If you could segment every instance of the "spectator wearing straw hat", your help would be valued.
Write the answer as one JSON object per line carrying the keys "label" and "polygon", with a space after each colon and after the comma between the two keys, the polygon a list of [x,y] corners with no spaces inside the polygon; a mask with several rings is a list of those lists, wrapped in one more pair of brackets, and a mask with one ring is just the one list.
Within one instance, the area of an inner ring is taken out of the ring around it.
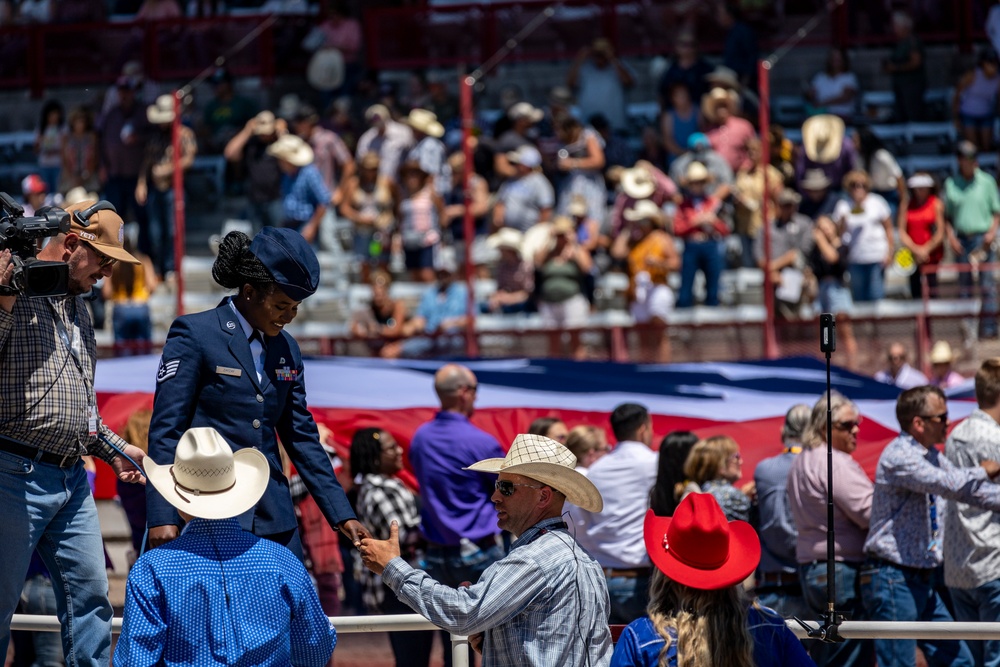
{"label": "spectator wearing straw hat", "polygon": [[683,198],[677,209],[674,221],[675,236],[684,240],[684,247],[681,265],[681,284],[677,307],[686,308],[694,305],[694,281],[697,270],[705,274],[706,291],[705,306],[719,306],[718,291],[719,283],[725,260],[725,237],[729,235],[729,229],[719,214],[722,204],[720,198],[707,193],[711,176],[707,168],[699,162],[692,162],[688,167],[682,182]]}
{"label": "spectator wearing straw hat", "polygon": [[931,374],[929,378],[929,384],[945,390],[955,387],[965,382],[965,377],[953,370],[953,365],[957,358],[948,342],[943,340],[935,342],[928,357],[931,365]]}
{"label": "spectator wearing straw hat", "polygon": [[312,148],[298,135],[286,134],[267,147],[266,153],[276,158],[282,174],[282,218],[280,226],[296,230],[311,244],[316,242],[320,229],[321,222],[331,201],[331,195],[324,182],[321,174],[314,164],[314,154]]}
{"label": "spectator wearing straw hat", "polygon": [[193,164],[198,148],[194,132],[184,124],[179,125],[181,155],[174,157],[172,145],[172,127],[175,117],[175,99],[173,95],[160,95],[154,104],[147,107],[147,120],[153,128],[148,139],[135,190],[135,199],[138,204],[145,206],[148,220],[146,234],[141,227],[139,249],[151,256],[161,277],[168,278],[173,273],[175,265],[174,250],[174,210],[176,194],[173,187],[175,161],[182,172],[187,171]]}
{"label": "spectator wearing straw hat", "polygon": [[534,271],[531,262],[522,256],[523,233],[505,226],[487,239],[488,245],[498,251],[500,255],[495,268],[496,289],[481,308],[486,312],[509,314],[524,312],[528,310],[532,293],[534,289]]}
{"label": "spectator wearing straw hat", "polygon": [[838,193],[831,191],[832,183],[822,169],[809,169],[802,175],[802,179],[797,184],[798,189],[803,198],[799,206],[799,212],[816,222],[821,218],[832,219],[833,212],[840,198]]}
{"label": "spectator wearing straw hat", "polygon": [[[993,460],[979,460],[976,466],[958,467],[936,448],[946,438],[948,426],[947,402],[942,389],[925,385],[904,391],[897,400],[896,415],[902,432],[881,452],[876,470],[870,529],[864,548],[868,559],[861,574],[861,592],[868,618],[875,621],[953,621],[952,615],[938,592],[943,562],[942,551],[945,505],[958,504],[972,511],[1000,511],[1000,486],[990,483],[1000,475],[1000,464]],[[974,664],[972,653],[964,641],[875,639],[876,653],[880,667],[912,665],[917,645],[922,649],[930,664],[970,667]]]}
{"label": "spectator wearing straw hat", "polygon": [[672,238],[664,229],[667,219],[661,208],[649,200],[643,200],[624,212],[624,218],[638,229],[638,234],[633,236],[631,227],[623,230],[615,240],[610,250],[612,258],[624,262],[628,266],[630,311],[637,324],[649,325],[639,328],[641,346],[646,359],[654,359],[661,363],[669,362],[670,352],[669,339],[666,334],[666,323],[675,303],[674,294],[668,284],[669,275],[677,271],[682,264]]}
{"label": "spectator wearing straw hat", "polygon": [[406,161],[415,161],[419,164],[421,169],[432,177],[435,190],[440,194],[446,193],[451,188],[450,168],[447,162],[447,150],[441,138],[445,135],[445,128],[438,120],[434,113],[425,109],[417,108],[411,110],[409,114],[404,120],[413,132],[415,143],[406,156]]}
{"label": "spectator wearing straw hat", "polygon": [[716,87],[703,97],[701,103],[702,113],[707,123],[706,134],[713,149],[723,157],[731,169],[735,172],[742,168],[749,160],[748,142],[756,136],[753,126],[745,119],[738,116],[739,95],[734,91]]}
{"label": "spectator wearing straw hat", "polygon": [[267,490],[272,468],[263,452],[245,446],[235,451],[213,427],[190,428],[179,439],[172,465],[146,461],[149,483],[189,522],[183,534],[166,549],[154,549],[142,555],[128,575],[122,631],[114,655],[115,667],[134,667],[163,664],[243,664],[248,661],[321,667],[327,663],[336,644],[336,632],[323,610],[306,568],[288,548],[244,531],[236,517],[252,509]]}
{"label": "spectator wearing straw hat", "polygon": [[735,173],[725,158],[715,151],[707,135],[701,132],[696,132],[689,137],[686,152],[673,161],[670,166],[669,175],[674,183],[679,183],[683,180],[688,167],[694,162],[699,162],[707,168],[712,177],[708,187],[708,192],[715,195],[720,199],[727,199],[735,179]]}
{"label": "spectator wearing straw hat", "polygon": [[394,120],[388,108],[381,104],[374,104],[365,111],[365,120],[370,127],[359,137],[355,154],[358,161],[369,153],[376,153],[379,158],[379,174],[391,180],[397,179],[399,167],[414,144],[413,132],[407,125]]}
{"label": "spectator wearing straw hat", "polygon": [[715,499],[710,494],[692,493],[683,499],[672,517],[661,517],[648,510],[643,523],[643,537],[646,550],[654,566],[651,582],[648,615],[631,622],[625,629],[616,646],[611,667],[656,667],[660,665],[770,665],[792,667],[814,666],[800,642],[777,614],[753,602],[744,591],[742,582],[751,575],[761,559],[761,544],[753,528],[743,520],[727,521]]}
{"label": "spectator wearing straw hat", "polygon": [[506,112],[511,124],[510,128],[501,134],[495,141],[495,147],[494,168],[497,175],[504,179],[515,178],[518,174],[516,166],[508,161],[506,154],[515,151],[526,145],[535,145],[529,136],[529,131],[544,119],[544,112],[527,102],[517,102]]}
{"label": "spectator wearing straw hat", "polygon": [[612,648],[608,619],[610,599],[600,566],[576,543],[561,515],[566,502],[590,512],[599,512],[604,504],[599,490],[583,475],[575,470],[576,457],[560,443],[540,435],[518,434],[505,457],[480,460],[464,469],[498,476],[492,498],[499,527],[510,532],[514,538],[509,555],[488,567],[474,585],[456,588],[441,584],[420,570],[412,568],[401,558],[396,525],[388,541],[363,540],[360,547],[363,560],[411,608],[452,633],[470,635],[471,642],[482,654],[484,667],[507,665],[563,665],[574,667],[609,665]]}
{"label": "spectator wearing straw hat", "polygon": [[676,203],[679,199],[679,189],[673,179],[648,161],[639,160],[630,168],[621,170],[619,178],[620,182],[620,189],[615,198],[610,220],[610,237],[615,240],[622,230],[630,226],[624,216],[625,211],[634,208],[639,201],[648,200],[661,208],[668,203]]}
{"label": "spectator wearing straw hat", "polygon": [[770,248],[765,250],[763,234],[758,234],[754,241],[753,251],[757,267],[770,272],[776,298],[776,314],[792,320],[799,316],[801,307],[810,290],[806,286],[805,266],[807,256],[813,245],[813,225],[811,220],[796,211],[802,197],[789,188],[783,188],[778,192],[776,200],[777,207],[770,222]]}
{"label": "spectator wearing straw hat", "polygon": [[272,111],[264,110],[248,121],[242,129],[226,144],[223,154],[227,161],[243,163],[246,175],[247,217],[257,231],[266,226],[276,226],[282,221],[281,208],[281,194],[282,174],[277,158],[267,152],[267,148],[287,132],[287,123],[282,119],[277,119]]}
{"label": "spectator wearing straw hat", "polygon": [[795,168],[796,179],[801,182],[809,170],[819,169],[835,187],[839,187],[845,175],[860,164],[853,140],[847,135],[844,121],[837,116],[830,114],[821,114],[807,119],[802,126],[802,150],[798,152]]}
{"label": "spectator wearing straw hat", "polygon": [[515,167],[518,175],[503,184],[497,193],[493,214],[493,228],[509,227],[524,232],[538,223],[550,220],[555,201],[555,195],[551,184],[541,172],[542,157],[538,149],[530,145],[525,145],[506,155],[507,161]]}

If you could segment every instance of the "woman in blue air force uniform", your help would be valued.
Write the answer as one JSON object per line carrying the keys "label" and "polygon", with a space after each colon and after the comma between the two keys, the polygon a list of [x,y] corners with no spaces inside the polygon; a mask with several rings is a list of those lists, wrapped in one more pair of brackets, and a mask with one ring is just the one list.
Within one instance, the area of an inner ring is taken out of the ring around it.
{"label": "woman in blue air force uniform", "polygon": [[[318,437],[317,427],[307,408],[302,359],[297,342],[282,329],[294,319],[300,302],[315,292],[319,282],[319,262],[310,246],[297,231],[268,227],[251,240],[241,232],[231,232],[222,240],[212,276],[222,287],[239,290],[213,310],[177,318],[171,326],[160,361],[149,440],[149,454],[158,464],[171,465],[179,437],[191,427],[214,427],[235,449],[253,447],[265,454],[271,467],[268,489],[255,508],[239,517],[242,528],[290,547],[301,559],[302,553],[293,506],[279,456],[279,438],[329,523],[356,542],[368,532],[357,520]],[[157,546],[177,537],[183,521],[151,484],[146,487],[150,546]]]}

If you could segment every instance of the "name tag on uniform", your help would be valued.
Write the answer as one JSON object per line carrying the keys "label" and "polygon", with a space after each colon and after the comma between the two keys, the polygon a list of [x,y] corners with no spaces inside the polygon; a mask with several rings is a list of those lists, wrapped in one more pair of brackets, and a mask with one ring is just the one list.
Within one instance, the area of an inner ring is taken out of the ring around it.
{"label": "name tag on uniform", "polygon": [[297,369],[291,369],[287,367],[275,369],[275,376],[278,381],[296,381],[298,372]]}
{"label": "name tag on uniform", "polygon": [[216,372],[217,374],[235,377],[241,377],[242,373],[242,370],[238,368],[233,368],[220,366],[216,366]]}

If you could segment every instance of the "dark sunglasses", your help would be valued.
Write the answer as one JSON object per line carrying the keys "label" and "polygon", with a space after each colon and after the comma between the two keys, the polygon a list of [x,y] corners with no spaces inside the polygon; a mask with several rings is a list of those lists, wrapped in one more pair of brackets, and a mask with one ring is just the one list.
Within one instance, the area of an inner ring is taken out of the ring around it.
{"label": "dark sunglasses", "polygon": [[835,422],[834,425],[835,428],[842,431],[852,431],[855,427],[859,427],[863,420],[860,418],[854,421],[847,421]]}
{"label": "dark sunglasses", "polygon": [[517,484],[507,480],[497,480],[495,483],[495,489],[500,492],[502,496],[509,497],[515,493],[515,487],[523,487],[539,489],[543,487],[540,485]]}
{"label": "dark sunglasses", "polygon": [[918,415],[926,421],[937,422],[945,424],[949,423],[948,422],[948,412],[946,411],[942,413],[937,415]]}
{"label": "dark sunglasses", "polygon": [[94,246],[85,241],[81,241],[96,255],[101,269],[111,266],[113,267],[118,261],[117,259],[110,257],[96,249]]}

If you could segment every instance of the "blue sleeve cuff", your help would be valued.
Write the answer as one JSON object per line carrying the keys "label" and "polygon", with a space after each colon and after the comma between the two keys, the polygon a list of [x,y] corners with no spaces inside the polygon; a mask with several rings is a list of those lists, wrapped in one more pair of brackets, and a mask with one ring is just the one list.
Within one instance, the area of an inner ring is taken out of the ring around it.
{"label": "blue sleeve cuff", "polygon": [[393,590],[393,592],[398,594],[399,590],[404,582],[407,575],[414,570],[402,557],[394,557],[387,565],[381,576],[383,582]]}

